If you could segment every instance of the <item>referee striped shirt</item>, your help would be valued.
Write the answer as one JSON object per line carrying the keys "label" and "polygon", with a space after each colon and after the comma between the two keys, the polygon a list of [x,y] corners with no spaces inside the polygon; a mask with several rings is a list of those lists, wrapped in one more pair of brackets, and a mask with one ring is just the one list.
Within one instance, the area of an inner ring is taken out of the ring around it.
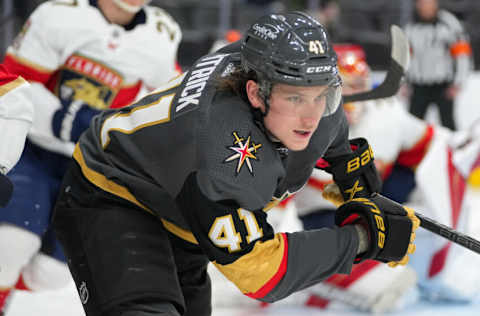
{"label": "referee striped shirt", "polygon": [[439,10],[436,19],[428,22],[418,20],[408,23],[405,27],[405,31],[409,40],[411,49],[411,62],[407,77],[411,83],[421,85],[426,85],[451,82],[460,86],[466,79],[471,67],[471,47],[468,41],[468,37],[458,19],[452,14],[444,10]]}

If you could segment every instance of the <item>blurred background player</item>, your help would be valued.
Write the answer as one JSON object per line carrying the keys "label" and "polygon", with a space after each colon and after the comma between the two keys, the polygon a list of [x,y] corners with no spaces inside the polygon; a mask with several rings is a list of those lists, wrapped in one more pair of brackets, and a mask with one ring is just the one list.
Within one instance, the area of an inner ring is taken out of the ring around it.
{"label": "blurred background player", "polygon": [[[148,91],[170,80],[179,73],[176,64],[177,49],[182,34],[176,22],[160,8],[145,6],[146,0],[66,0],[44,2],[34,11],[13,43],[9,48],[4,62],[9,69],[32,83],[27,96],[35,106],[36,113],[24,152],[18,164],[11,172],[11,179],[15,187],[12,199],[7,207],[0,214],[0,253],[4,254],[0,271],[0,287],[4,301],[13,287],[36,290],[62,287],[70,277],[61,250],[49,225],[51,209],[62,177],[75,143],[94,115],[100,111],[127,105]],[[15,239],[15,247],[10,246]],[[0,302],[0,311],[4,302]]]}
{"label": "blurred background player", "polygon": [[430,104],[435,103],[439,111],[442,125],[455,131],[456,127],[454,116],[454,107],[455,99],[465,82],[470,71],[472,50],[467,35],[458,19],[448,11],[439,9],[437,0],[415,0],[415,13],[413,21],[406,25],[405,30],[410,42],[411,52],[411,64],[407,74],[408,81],[411,85],[410,112],[420,118],[424,118]]}
{"label": "blurred background player", "polygon": [[29,84],[22,78],[16,75],[10,74],[4,66],[0,64],[0,125],[2,128],[0,143],[0,207],[4,207],[8,202],[12,193],[12,184],[6,175],[19,160],[24,147],[25,140],[33,118],[33,105],[24,95],[24,91]]}
{"label": "blurred background player", "polygon": [[[416,236],[417,249],[422,249],[412,256],[408,266],[392,269],[372,261],[356,265],[349,276],[335,275],[319,285],[313,286],[297,297],[293,302],[323,308],[329,307],[336,308],[346,307],[375,312],[396,310],[411,304],[419,298],[434,302],[470,303],[475,301],[480,293],[480,273],[477,268],[480,264],[480,257],[475,253],[468,250],[426,230],[418,230]],[[383,194],[387,196],[392,192],[406,201],[406,205],[417,208],[420,213],[470,236],[478,239],[480,235],[480,219],[476,209],[479,202],[477,177],[480,164],[480,121],[476,120],[467,130],[453,132],[437,125],[429,142],[428,148],[416,168],[408,170],[403,166],[396,165],[389,176],[385,179]],[[300,196],[295,196],[294,201],[299,201]],[[317,222],[318,226],[325,222]],[[400,191],[404,196],[397,195]]]}
{"label": "blurred background player", "polygon": [[[10,199],[12,194],[13,186],[7,175],[7,174],[18,161],[23,151],[27,133],[31,125],[33,118],[33,104],[25,96],[25,89],[28,89],[29,84],[22,78],[16,75],[10,74],[4,65],[0,65],[0,125],[2,129],[0,145],[0,206],[4,207]],[[8,295],[8,291],[4,291],[0,287],[0,304],[5,301]],[[3,269],[3,261],[0,265],[0,269]],[[0,309],[0,316],[2,314]]]}
{"label": "blurred background player", "polygon": [[[406,204],[419,207],[419,212],[426,216],[475,238],[480,239],[480,219],[478,211],[479,200],[478,189],[475,178],[480,166],[480,120],[476,120],[468,129],[454,132],[442,127],[436,127],[431,143],[425,156],[416,169],[414,175],[414,185],[406,197]],[[456,302],[472,302],[480,293],[480,272],[477,268],[480,264],[480,256],[437,235],[432,234],[424,230],[417,230],[417,246],[423,250],[411,257],[410,264],[416,270],[418,277],[418,283],[422,296],[431,301]],[[396,177],[397,173],[393,173],[389,180],[391,188],[401,187],[405,180],[405,171],[402,176]]]}

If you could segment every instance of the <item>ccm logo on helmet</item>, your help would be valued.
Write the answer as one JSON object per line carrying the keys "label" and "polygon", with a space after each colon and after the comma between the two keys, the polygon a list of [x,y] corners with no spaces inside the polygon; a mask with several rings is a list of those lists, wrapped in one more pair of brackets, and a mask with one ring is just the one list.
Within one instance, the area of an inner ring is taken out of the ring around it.
{"label": "ccm logo on helmet", "polygon": [[307,67],[306,72],[307,73],[319,73],[332,72],[332,66],[330,65],[325,65],[323,66],[311,67]]}

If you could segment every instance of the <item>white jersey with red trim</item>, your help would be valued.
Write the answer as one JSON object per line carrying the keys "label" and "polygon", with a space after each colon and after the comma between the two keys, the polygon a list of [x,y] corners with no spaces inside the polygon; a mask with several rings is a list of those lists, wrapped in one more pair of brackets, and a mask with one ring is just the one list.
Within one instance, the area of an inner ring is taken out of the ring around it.
{"label": "white jersey with red trim", "polygon": [[[408,167],[415,167],[421,160],[426,150],[433,131],[425,122],[409,114],[397,98],[393,98],[374,100],[361,103],[357,105],[362,107],[363,112],[356,123],[350,125],[349,138],[365,137],[374,151],[376,166],[383,178],[387,177],[396,161]],[[330,209],[334,206],[323,199],[321,195],[324,185],[332,181],[331,175],[321,170],[315,169],[312,176],[303,190],[297,193],[294,199],[299,215],[305,215],[312,211],[320,209]]]}
{"label": "white jersey with red trim", "polygon": [[26,136],[31,124],[33,117],[33,105],[24,95],[25,90],[27,90],[29,85],[23,78],[9,74],[4,67],[0,64],[0,126],[2,127],[0,135],[0,172],[7,173],[18,161],[23,150]]}
{"label": "white jersey with red trim", "polygon": [[[436,128],[434,136],[427,154],[416,170],[415,174],[416,186],[408,204],[422,214],[454,229],[477,239],[480,239],[480,217],[477,209],[480,201],[480,193],[477,188],[470,186],[467,181],[473,171],[480,166],[480,122],[476,122],[470,130],[454,132],[441,127]],[[422,288],[426,289],[425,294],[432,299],[457,300],[466,301],[476,298],[480,293],[480,273],[477,267],[480,265],[480,256],[439,236],[419,228],[415,242],[418,250],[411,258],[410,263],[417,271]]]}
{"label": "white jersey with red trim", "polygon": [[54,113],[60,106],[79,100],[95,109],[104,109],[126,105],[134,101],[140,95],[168,81],[179,73],[176,62],[177,49],[181,38],[181,32],[177,23],[162,9],[151,6],[144,7],[128,26],[121,26],[108,21],[97,6],[97,0],[59,0],[44,2],[34,11],[13,43],[8,49],[5,63],[11,71],[16,73],[33,83],[30,96],[36,107],[41,109],[36,116],[29,138],[38,145],[51,150],[69,155],[74,151],[71,143],[56,139],[51,130],[51,121]]}
{"label": "white jersey with red trim", "polygon": [[[471,301],[480,295],[480,273],[477,268],[480,264],[480,256],[435,234],[423,229],[417,229],[415,238],[416,252],[410,257],[409,266],[415,272],[416,278],[411,272],[401,271],[396,279],[392,273],[399,273],[398,267],[387,274],[382,274],[382,269],[385,265],[377,262],[376,266],[363,263],[357,266],[362,273],[358,273],[354,268],[349,276],[332,277],[322,284],[323,287],[333,285],[342,288],[342,292],[337,289],[333,297],[328,295],[332,290],[328,287],[322,292],[315,292],[322,287],[313,287],[307,291],[308,302],[304,300],[304,304],[324,308],[343,304],[340,298],[354,296],[348,300],[353,301],[360,294],[361,302],[367,302],[368,298],[376,297],[379,287],[389,283],[393,286],[403,285],[400,289],[404,296],[402,300],[411,299],[412,291],[408,290],[416,279],[422,295],[430,300],[449,301]],[[415,169],[415,189],[410,195],[407,205],[423,215],[475,238],[480,240],[480,216],[477,210],[480,200],[480,192],[467,181],[480,166],[480,121],[476,121],[469,130],[453,132],[438,125],[429,138],[428,149]],[[396,292],[391,288],[387,288],[385,292]],[[381,304],[378,308],[382,308],[387,305]],[[298,195],[294,201],[298,202]],[[403,155],[404,161],[408,161]]]}

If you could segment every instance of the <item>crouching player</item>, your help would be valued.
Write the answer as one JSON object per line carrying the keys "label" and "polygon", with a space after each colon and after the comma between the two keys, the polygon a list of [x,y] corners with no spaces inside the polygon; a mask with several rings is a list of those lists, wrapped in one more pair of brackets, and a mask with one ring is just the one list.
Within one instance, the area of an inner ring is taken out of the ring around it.
{"label": "crouching player", "polygon": [[[433,136],[433,127],[409,114],[395,96],[391,98],[343,104],[344,109],[349,125],[349,138],[366,137],[371,145],[375,154],[374,162],[383,179],[388,178],[395,164],[412,171],[423,158]],[[378,261],[367,260],[354,266],[350,275],[333,275],[325,281],[287,298],[283,303],[323,308],[355,308],[368,311],[382,312],[398,308],[415,297],[416,272],[408,266],[401,266],[393,269]],[[304,229],[308,230],[335,226],[335,218],[336,210],[333,205],[321,196],[325,186],[333,182],[332,176],[323,170],[315,169],[304,188],[272,210],[268,212],[268,216],[277,226],[290,231]],[[338,59],[339,72],[343,82],[343,94],[351,94],[371,89],[371,79],[370,72],[363,49],[359,45],[343,44],[334,46]],[[368,189],[363,185],[352,185],[347,198]],[[219,305],[228,304],[229,299],[224,294],[213,297]],[[325,160],[321,160],[317,163],[318,167],[329,169]],[[216,288],[224,292],[228,289],[228,285],[220,283]],[[296,212],[300,215],[301,223],[292,219],[291,214]],[[336,196],[338,192],[326,191]],[[349,168],[355,168],[356,164],[352,163]],[[236,302],[243,302],[240,298]]]}
{"label": "crouching player", "polygon": [[[78,142],[55,207],[54,226],[63,247],[87,315],[211,315],[211,285],[206,269],[209,261],[246,296],[264,302],[274,302],[318,283],[336,273],[350,274],[353,264],[370,259],[403,265],[414,250],[413,240],[418,221],[412,211],[378,194],[380,183],[373,161],[372,152],[365,139],[348,140],[348,127],[341,104],[341,81],[338,75],[336,57],[323,26],[303,13],[293,12],[283,15],[268,15],[257,20],[249,29],[238,52],[216,53],[200,58],[185,75],[131,106],[97,115]],[[265,212],[273,203],[302,188],[320,156],[325,159],[345,199],[353,198],[336,211],[336,227],[290,233],[274,231]]]}

